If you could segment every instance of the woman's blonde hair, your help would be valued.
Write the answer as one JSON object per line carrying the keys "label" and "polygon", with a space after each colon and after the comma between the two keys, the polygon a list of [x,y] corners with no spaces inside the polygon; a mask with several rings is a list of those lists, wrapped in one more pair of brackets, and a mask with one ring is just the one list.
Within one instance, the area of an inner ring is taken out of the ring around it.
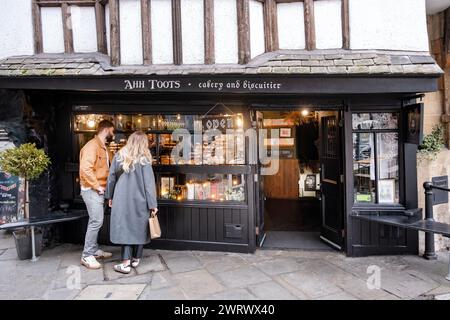
{"label": "woman's blonde hair", "polygon": [[118,155],[118,159],[122,164],[122,168],[124,172],[129,172],[135,169],[134,164],[139,163],[142,165],[148,164],[152,164],[152,156],[150,152],[149,147],[148,139],[145,133],[141,131],[137,131],[130,135],[126,144],[123,148],[119,150]]}

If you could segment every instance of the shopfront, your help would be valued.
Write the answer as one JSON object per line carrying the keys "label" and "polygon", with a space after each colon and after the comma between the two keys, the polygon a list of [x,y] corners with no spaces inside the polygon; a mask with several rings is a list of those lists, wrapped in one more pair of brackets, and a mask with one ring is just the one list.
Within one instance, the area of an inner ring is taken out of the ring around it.
{"label": "shopfront", "polygon": [[[417,207],[416,155],[417,146],[407,139],[407,110],[420,102],[420,93],[436,90],[436,75],[378,76],[361,75],[357,76],[232,75],[161,75],[139,76],[117,74],[113,76],[15,77],[0,81],[1,87],[10,90],[23,90],[29,104],[45,116],[49,114],[49,151],[53,155],[52,192],[52,210],[84,210],[84,205],[79,195],[78,164],[79,149],[94,135],[96,124],[104,118],[115,123],[115,138],[108,146],[116,153],[134,130],[142,130],[147,134],[153,158],[163,236],[149,245],[154,248],[248,252],[267,246],[271,232],[302,232],[312,234],[317,241],[352,256],[393,253],[417,253],[417,232],[352,218],[355,211],[379,211],[396,213]],[[81,242],[86,223],[85,219],[64,224],[61,230],[64,241]],[[109,236],[108,214],[99,240],[107,244]]]}

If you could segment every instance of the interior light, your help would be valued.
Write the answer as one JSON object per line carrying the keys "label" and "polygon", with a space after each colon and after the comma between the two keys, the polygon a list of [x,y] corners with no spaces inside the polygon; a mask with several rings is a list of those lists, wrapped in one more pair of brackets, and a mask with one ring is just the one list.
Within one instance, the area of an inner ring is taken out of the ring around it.
{"label": "interior light", "polygon": [[305,109],[301,111],[302,116],[307,116],[309,113],[310,112],[306,109]]}
{"label": "interior light", "polygon": [[181,115],[179,114],[177,114],[177,120],[180,120],[181,119]]}
{"label": "interior light", "polygon": [[89,119],[91,120],[88,120],[87,124],[89,128],[94,128],[96,123],[95,122],[93,119]]}

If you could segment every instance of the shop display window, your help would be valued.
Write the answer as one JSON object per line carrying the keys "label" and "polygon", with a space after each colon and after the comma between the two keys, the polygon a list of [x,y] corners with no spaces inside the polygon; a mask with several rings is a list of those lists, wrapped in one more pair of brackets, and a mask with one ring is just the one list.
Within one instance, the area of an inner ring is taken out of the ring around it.
{"label": "shop display window", "polygon": [[[95,135],[97,124],[101,121],[107,119],[115,124],[115,138],[107,144],[114,155],[125,145],[129,136],[135,131],[140,130],[146,133],[149,141],[149,146],[153,159],[155,177],[160,200],[185,201],[242,202],[246,200],[245,176],[245,167],[237,167],[237,165],[245,165],[245,139],[242,115],[209,115],[201,117],[197,115],[167,114],[163,115],[159,114],[150,115],[144,114],[74,114],[73,119],[73,131],[78,151]],[[185,141],[185,148],[181,148],[184,138],[191,141]]]}
{"label": "shop display window", "polygon": [[197,200],[220,201],[245,201],[245,182],[244,175],[226,174],[207,174],[188,173],[186,174],[161,174],[159,184],[159,198],[167,200]]}
{"label": "shop display window", "polygon": [[355,203],[369,203],[392,204],[399,203],[399,148],[398,125],[398,115],[395,113],[363,113],[363,114],[353,114],[353,167]]}
{"label": "shop display window", "polygon": [[[135,114],[131,115],[121,114],[80,114],[74,116],[74,122],[73,127],[78,139],[77,143],[80,150],[94,135],[98,122],[107,119],[115,124],[115,140],[109,143],[110,150],[115,153],[126,144],[128,136],[136,130],[142,130],[148,134],[151,151],[156,164],[165,165],[241,165],[245,164],[245,141],[242,123],[242,115],[222,116],[209,116],[204,119],[197,115],[183,115],[179,114],[161,115],[155,115]],[[186,137],[182,135],[175,138],[173,132],[178,129],[184,129],[191,140],[187,147],[180,152],[177,157],[174,157],[175,147]],[[220,134],[212,135],[204,134],[210,129],[225,129],[214,132]],[[182,154],[187,148],[188,154]]]}

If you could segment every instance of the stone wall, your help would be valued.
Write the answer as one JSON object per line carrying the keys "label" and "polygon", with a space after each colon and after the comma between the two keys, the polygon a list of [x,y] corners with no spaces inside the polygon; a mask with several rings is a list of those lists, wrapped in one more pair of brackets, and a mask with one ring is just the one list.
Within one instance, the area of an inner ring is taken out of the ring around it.
{"label": "stone wall", "polygon": [[[446,58],[444,46],[444,12],[442,12],[428,17],[428,30],[430,46],[430,51],[436,61],[446,73],[444,76],[439,79],[439,90],[435,92],[426,94],[424,100],[425,107],[424,122],[424,134],[430,133],[433,127],[438,124],[444,124],[441,122],[442,116],[446,109],[446,97],[450,96],[449,87],[445,85],[445,80],[450,78],[450,69],[446,67]],[[419,207],[424,208],[424,194],[423,183],[426,181],[431,181],[431,177],[445,175],[450,176],[450,151],[447,147],[438,154],[436,160],[431,161],[418,156],[418,164],[417,169],[418,185]],[[450,208],[448,204],[434,205],[434,217],[436,221],[450,224]],[[450,246],[450,240],[439,235],[435,235],[435,242],[436,250],[443,250]],[[419,232],[419,241],[420,251],[423,252],[424,248],[424,232]],[[449,137],[447,130],[446,137],[447,142]]]}

